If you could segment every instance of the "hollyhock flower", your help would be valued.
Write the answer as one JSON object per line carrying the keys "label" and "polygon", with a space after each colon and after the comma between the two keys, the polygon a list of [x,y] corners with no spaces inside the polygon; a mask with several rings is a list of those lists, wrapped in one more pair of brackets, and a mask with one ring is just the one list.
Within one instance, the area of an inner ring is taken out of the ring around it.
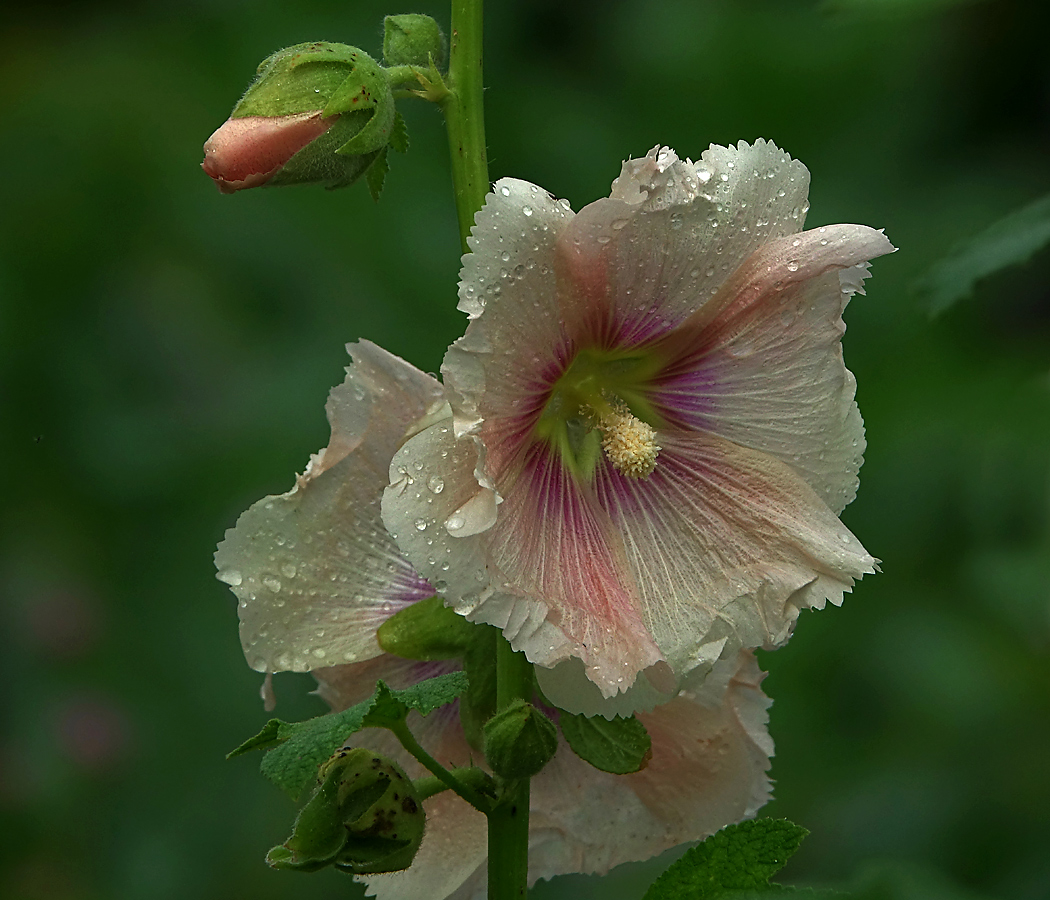
{"label": "hollyhock flower", "polygon": [[[394,457],[383,517],[410,561],[426,574],[428,559],[441,558],[448,571],[434,584],[458,613],[500,627],[513,646],[542,667],[537,673],[547,696],[563,708],[591,713],[642,677],[623,712],[673,694],[688,673],[703,674],[719,656],[733,658],[740,647],[775,647],[788,639],[800,610],[834,603],[877,563],[836,516],[855,496],[865,440],[852,377],[841,360],[842,310],[866,277],[868,261],[894,249],[882,233],[861,225],[834,225],[802,232],[809,178],[807,168],[768,142],[709,148],[695,164],[664,147],[625,163],[610,195],[577,213],[533,184],[511,179],[500,180],[476,220],[462,271],[459,308],[471,319],[465,334],[449,349],[442,368],[454,418],[419,432]],[[437,498],[418,487],[434,477],[445,485]]]}
{"label": "hollyhock flower", "polygon": [[[332,390],[327,406],[333,436],[289,493],[260,500],[242,515],[216,551],[217,574],[238,596],[242,643],[250,665],[261,672],[313,670],[322,697],[338,711],[369,697],[379,677],[396,689],[458,668],[456,661],[416,662],[383,653],[375,633],[390,616],[435,593],[398,552],[382,528],[379,507],[388,460],[403,437],[444,418],[439,384],[371,343],[352,345],[353,363],[343,384]],[[648,858],[680,843],[700,839],[726,825],[753,815],[771,796],[767,769],[773,750],[766,726],[769,701],[759,688],[763,676],[750,652],[720,663],[699,691],[684,694],[642,718],[652,740],[652,757],[644,770],[624,777],[601,772],[578,758],[561,738],[555,758],[532,782],[529,882],[571,872],[602,873],[623,862]],[[413,866],[404,872],[361,877],[379,900],[479,900],[485,896],[487,832],[485,817],[451,792],[426,799],[427,829]],[[443,765],[467,765],[479,755],[468,744],[454,703],[423,718],[411,712],[408,724],[422,745]],[[393,757],[413,778],[426,774],[387,731],[366,728],[348,743]],[[438,481],[423,486],[435,498],[443,491]]]}

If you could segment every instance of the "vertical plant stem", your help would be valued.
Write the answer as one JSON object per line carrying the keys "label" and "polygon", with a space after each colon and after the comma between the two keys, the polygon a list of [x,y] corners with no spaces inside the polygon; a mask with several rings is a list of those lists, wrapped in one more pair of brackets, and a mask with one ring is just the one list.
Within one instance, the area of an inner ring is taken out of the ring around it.
{"label": "vertical plant stem", "polygon": [[466,240],[474,221],[474,216],[481,208],[489,188],[483,109],[482,40],[482,0],[451,0],[451,29],[447,86],[450,91],[443,104],[449,140],[453,183],[463,253],[469,252]]}
{"label": "vertical plant stem", "polygon": [[[452,177],[463,253],[469,252],[467,241],[476,213],[481,209],[490,186],[488,172],[484,129],[482,59],[482,0],[451,0],[451,30],[447,86],[449,93],[443,103],[450,148]],[[530,782],[528,778],[506,783],[497,804],[488,812],[488,900],[523,900],[527,893]],[[497,708],[503,710],[518,698],[529,701],[532,694],[532,667],[522,654],[514,652],[507,641],[500,635],[497,652]]]}
{"label": "vertical plant stem", "polygon": [[[488,900],[523,900],[527,893],[530,786],[529,778],[507,783],[500,801],[488,815]],[[497,654],[497,709],[501,711],[518,699],[531,700],[533,684],[533,670],[523,653],[515,653],[502,635],[498,637]]]}

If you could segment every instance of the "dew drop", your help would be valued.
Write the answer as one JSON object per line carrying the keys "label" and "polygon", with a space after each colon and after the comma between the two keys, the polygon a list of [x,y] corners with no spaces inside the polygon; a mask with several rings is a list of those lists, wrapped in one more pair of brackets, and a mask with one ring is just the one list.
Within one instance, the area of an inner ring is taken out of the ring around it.
{"label": "dew drop", "polygon": [[263,578],[262,583],[266,588],[275,593],[279,592],[281,590],[282,586],[281,582],[276,578],[268,575]]}
{"label": "dew drop", "polygon": [[428,487],[433,493],[438,494],[442,492],[444,488],[444,481],[440,476],[434,475],[428,480]]}
{"label": "dew drop", "polygon": [[523,214],[528,217],[533,215],[533,210],[531,206],[525,205],[522,209]]}
{"label": "dew drop", "polygon": [[451,532],[461,530],[465,524],[465,519],[463,515],[456,513],[448,518],[445,523],[446,528]]}
{"label": "dew drop", "polygon": [[291,563],[287,563],[281,566],[281,574],[288,578],[293,578],[297,575],[297,570],[295,565]]}

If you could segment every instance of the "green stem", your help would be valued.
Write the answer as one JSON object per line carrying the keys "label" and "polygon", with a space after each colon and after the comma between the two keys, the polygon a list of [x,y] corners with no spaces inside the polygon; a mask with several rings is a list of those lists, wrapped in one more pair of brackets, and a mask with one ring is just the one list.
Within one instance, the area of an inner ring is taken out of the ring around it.
{"label": "green stem", "polygon": [[482,0],[451,0],[451,30],[447,84],[449,92],[443,103],[450,148],[452,177],[463,253],[469,252],[467,241],[476,214],[482,207],[490,186],[488,174],[484,129],[482,59]]}
{"label": "green stem", "polygon": [[[449,771],[450,775],[460,783],[487,796],[495,796],[495,788],[492,777],[483,770],[475,766],[453,768]],[[435,775],[421,777],[413,781],[413,785],[423,800],[442,792],[451,789],[447,783]]]}
{"label": "green stem", "polygon": [[387,726],[397,737],[406,750],[445,785],[477,809],[487,813],[492,807],[492,802],[472,787],[463,782],[429,755],[416,740],[408,728],[405,722],[401,721],[395,725]]}
{"label": "green stem", "polygon": [[[488,815],[488,900],[519,900],[527,895],[530,781],[526,778],[505,783],[500,800]],[[533,669],[523,654],[514,652],[505,638],[499,635],[497,646],[497,710],[502,711],[517,699],[530,701],[533,693]]]}

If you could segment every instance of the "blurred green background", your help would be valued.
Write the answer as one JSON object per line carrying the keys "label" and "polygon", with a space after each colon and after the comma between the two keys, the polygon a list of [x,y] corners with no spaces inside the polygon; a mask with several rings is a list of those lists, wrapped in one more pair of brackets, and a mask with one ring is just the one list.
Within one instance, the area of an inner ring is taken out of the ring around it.
{"label": "blurred green background", "polygon": [[[327,437],[323,401],[347,362],[343,343],[365,336],[432,372],[465,323],[454,309],[459,250],[441,120],[427,103],[404,103],[413,150],[394,159],[383,200],[375,206],[362,184],[335,194],[307,188],[221,196],[199,169],[202,142],[222,122],[262,58],[286,43],[337,39],[379,51],[383,14],[420,10],[448,23],[444,3],[392,7],[373,1],[190,0],[184,3],[37,3],[3,13],[0,49],[0,444],[5,474],[0,572],[4,679],[0,757],[0,895],[19,900],[129,900],[359,897],[345,875],[273,873],[261,863],[266,849],[286,836],[294,809],[247,758],[225,763],[223,755],[264,722],[258,684],[239,652],[234,596],[214,578],[210,554],[239,513],[263,494],[284,491]],[[843,518],[884,563],[839,609],[804,614],[789,646],[760,660],[769,671],[777,798],[765,812],[794,819],[814,832],[783,877],[808,884],[865,883],[892,900],[1047,900],[1050,880],[1050,255],[983,280],[975,294],[932,319],[912,286],[952,246],[1050,189],[1050,14],[1044,2],[681,0],[489,0],[485,96],[492,177],[525,177],[580,206],[606,193],[623,159],[664,143],[695,159],[710,143],[769,137],[812,169],[810,226],[845,221],[884,227],[901,252],[876,262],[868,291],[847,310],[846,361],[856,374],[870,443],[859,497]],[[537,898],[636,898],[667,859],[598,878],[568,877],[537,888]],[[305,675],[275,678],[281,717],[300,718],[323,711]]]}

